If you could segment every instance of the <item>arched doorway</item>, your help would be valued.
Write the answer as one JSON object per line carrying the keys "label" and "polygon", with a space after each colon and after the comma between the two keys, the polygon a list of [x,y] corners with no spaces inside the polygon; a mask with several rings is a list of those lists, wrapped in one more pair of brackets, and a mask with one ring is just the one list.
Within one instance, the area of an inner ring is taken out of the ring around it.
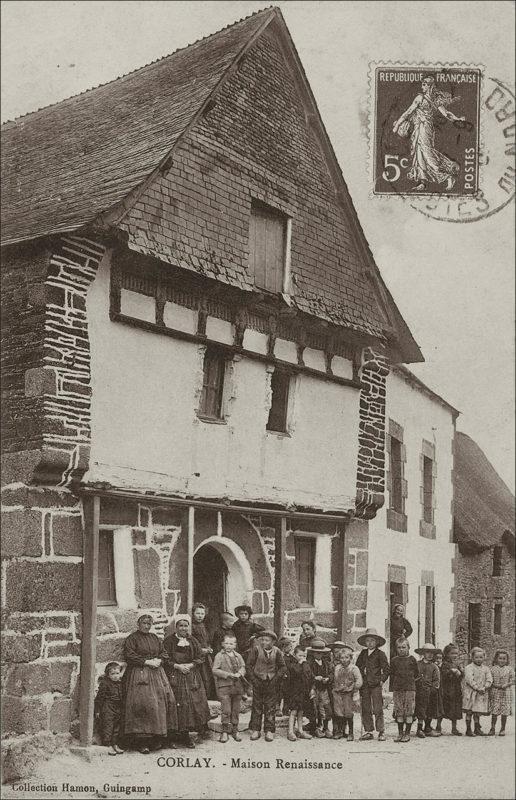
{"label": "arched doorway", "polygon": [[218,626],[220,613],[225,610],[233,612],[235,606],[242,603],[251,603],[253,586],[252,571],[243,550],[234,541],[218,536],[213,536],[203,542],[197,549],[194,554],[193,566],[194,602],[202,602],[208,607],[207,626],[210,631]]}

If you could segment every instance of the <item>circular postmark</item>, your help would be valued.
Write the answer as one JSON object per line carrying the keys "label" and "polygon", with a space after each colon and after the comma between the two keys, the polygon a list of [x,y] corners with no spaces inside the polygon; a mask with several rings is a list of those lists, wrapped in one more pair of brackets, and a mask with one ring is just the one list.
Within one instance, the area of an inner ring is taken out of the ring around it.
{"label": "circular postmark", "polygon": [[499,80],[487,76],[481,106],[482,134],[479,154],[480,174],[480,189],[472,196],[454,196],[442,193],[418,197],[404,195],[403,200],[420,213],[435,220],[457,223],[466,223],[488,218],[502,210],[514,199],[516,179],[515,163],[516,139],[515,97],[513,92]]}

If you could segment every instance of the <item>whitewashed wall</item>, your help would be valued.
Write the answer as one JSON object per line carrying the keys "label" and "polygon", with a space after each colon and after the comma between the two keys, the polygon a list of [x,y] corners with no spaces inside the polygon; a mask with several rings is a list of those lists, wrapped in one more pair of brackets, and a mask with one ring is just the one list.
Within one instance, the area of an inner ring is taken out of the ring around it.
{"label": "whitewashed wall", "polygon": [[[452,466],[453,420],[451,410],[410,384],[396,372],[391,372],[387,380],[387,417],[392,419],[404,428],[404,443],[406,447],[405,477],[408,482],[408,495],[406,499],[407,532],[399,532],[387,528],[386,513],[389,501],[387,492],[385,505],[370,524],[367,624],[383,632],[388,614],[386,591],[389,564],[405,566],[408,586],[408,603],[405,614],[415,629],[410,641],[412,646],[417,648],[418,618],[418,590],[423,570],[434,572],[436,592],[436,641],[441,647],[450,641],[450,628],[453,612],[451,593],[453,584],[452,561],[456,548],[450,541],[452,525]],[[420,500],[421,473],[420,468],[420,454],[423,439],[435,444],[437,469],[435,492],[436,501],[435,516],[436,540],[422,537],[419,531],[422,508]],[[424,637],[424,616],[420,634]]]}
{"label": "whitewashed wall", "polygon": [[[293,382],[293,394],[289,420],[290,437],[265,432],[270,402],[270,375],[265,364],[245,358],[231,365],[227,377],[226,424],[211,424],[199,420],[196,415],[202,381],[203,346],[140,330],[109,321],[109,259],[102,263],[87,298],[92,367],[92,437],[91,468],[85,479],[106,480],[117,485],[215,497],[284,502],[347,509],[354,505],[358,443],[358,390],[299,374]],[[263,347],[260,334],[250,331],[244,343],[249,349]],[[138,296],[125,299],[133,304],[132,313],[145,315],[144,302],[138,311]],[[339,371],[351,375],[351,364],[340,358]],[[208,331],[221,329],[216,320],[209,321]],[[296,350],[285,343],[281,357]],[[165,310],[173,317],[178,307]],[[185,316],[183,325],[191,324]]]}

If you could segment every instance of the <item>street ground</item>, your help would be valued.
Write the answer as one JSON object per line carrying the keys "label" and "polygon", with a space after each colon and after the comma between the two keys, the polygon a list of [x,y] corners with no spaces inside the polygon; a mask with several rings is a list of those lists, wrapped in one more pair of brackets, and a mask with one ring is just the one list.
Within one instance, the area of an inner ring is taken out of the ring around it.
{"label": "street ground", "polygon": [[[349,798],[444,799],[514,798],[514,725],[510,725],[506,737],[458,738],[449,735],[423,740],[413,738],[406,744],[395,744],[396,727],[392,724],[387,727],[387,742],[353,742],[321,740],[289,742],[282,728],[273,743],[266,743],[263,738],[251,744],[248,732],[242,733],[242,743],[219,744],[217,734],[192,750],[165,750],[145,756],[135,752],[111,757],[105,748],[93,747],[89,763],[83,756],[67,753],[42,764],[36,776],[3,786],[2,798],[32,799],[107,798],[139,797],[184,799],[227,798],[247,800],[281,798],[288,800],[324,798],[328,800]],[[341,768],[286,768],[285,763],[305,761],[341,764]],[[249,759],[263,765],[254,767],[231,766],[239,759],[244,763]],[[202,766],[178,766],[177,758],[189,759],[189,765],[195,765],[197,758]],[[169,766],[158,766],[159,756],[169,760]],[[45,784],[56,789],[43,790]]]}

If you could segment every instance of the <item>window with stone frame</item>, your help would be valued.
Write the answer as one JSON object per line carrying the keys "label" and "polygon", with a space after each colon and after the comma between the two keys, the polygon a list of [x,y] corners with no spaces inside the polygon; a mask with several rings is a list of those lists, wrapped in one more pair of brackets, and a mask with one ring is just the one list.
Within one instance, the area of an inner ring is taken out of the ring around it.
{"label": "window with stone frame", "polygon": [[503,605],[501,601],[494,604],[493,613],[493,635],[502,635],[502,613]]}
{"label": "window with stone frame", "polygon": [[101,531],[99,533],[98,574],[98,605],[117,605],[115,578],[113,531]]}
{"label": "window with stone frame", "polygon": [[226,357],[224,353],[215,347],[209,346],[206,350],[204,357],[203,368],[203,382],[198,413],[200,417],[213,420],[223,420],[223,412],[224,383],[226,370]]}
{"label": "window with stone frame", "polygon": [[286,262],[286,257],[288,217],[280,211],[254,199],[252,202],[249,233],[249,268],[256,287],[260,289],[275,293],[283,291]]}
{"label": "window with stone frame", "polygon": [[387,509],[387,527],[393,530],[405,532],[407,528],[407,517],[405,512],[406,500],[408,492],[407,482],[405,478],[406,449],[403,441],[404,429],[397,423],[389,418],[386,440],[386,448],[389,468],[386,474],[386,484],[389,497],[389,505]]}
{"label": "window with stone frame", "polygon": [[420,535],[426,538],[436,538],[435,518],[436,496],[435,488],[436,486],[436,461],[435,444],[423,439],[420,457],[420,472],[421,476],[420,491],[421,514],[420,523]]}
{"label": "window with stone frame", "polygon": [[308,606],[313,606],[314,602],[315,567],[316,545],[316,537],[310,537],[296,536],[294,541],[295,551],[295,563],[299,601],[301,607]]}
{"label": "window with stone frame", "polygon": [[502,562],[503,550],[502,546],[496,545],[498,546],[494,546],[493,551],[492,576],[495,577],[500,577],[502,574]]}

